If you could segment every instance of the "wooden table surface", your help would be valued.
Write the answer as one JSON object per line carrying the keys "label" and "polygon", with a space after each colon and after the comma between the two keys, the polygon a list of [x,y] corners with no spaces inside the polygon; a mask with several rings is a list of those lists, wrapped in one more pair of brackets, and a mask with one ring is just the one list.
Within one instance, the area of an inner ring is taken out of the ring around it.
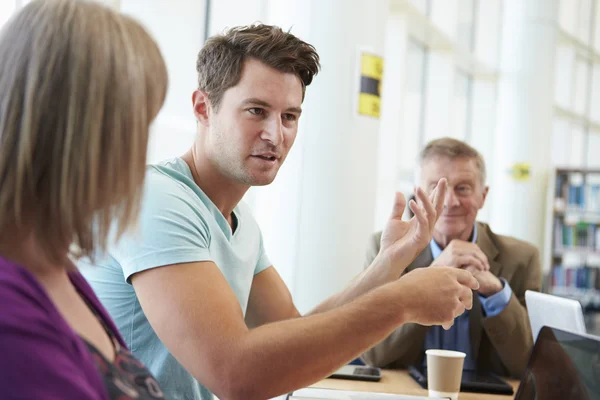
{"label": "wooden table surface", "polygon": [[[422,396],[428,396],[427,390],[422,388],[409,376],[407,371],[403,370],[382,370],[382,380],[378,382],[359,381],[336,379],[326,379],[316,383],[311,387],[357,391],[364,391],[399,394]],[[472,393],[462,392],[459,396],[459,400],[512,400],[515,396],[505,395],[498,395],[478,393]],[[512,385],[516,394],[519,384],[519,380],[509,379],[505,379],[508,383]]]}

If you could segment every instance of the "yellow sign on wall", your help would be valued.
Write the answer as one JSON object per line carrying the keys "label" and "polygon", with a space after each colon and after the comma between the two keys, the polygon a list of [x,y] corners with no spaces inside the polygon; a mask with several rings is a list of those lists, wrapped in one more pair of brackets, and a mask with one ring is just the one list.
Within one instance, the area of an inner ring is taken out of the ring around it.
{"label": "yellow sign on wall", "polygon": [[380,114],[381,83],[383,74],[383,58],[369,53],[361,53],[361,67],[360,71],[361,75],[358,111],[359,115],[364,115],[379,118]]}
{"label": "yellow sign on wall", "polygon": [[530,168],[530,164],[526,163],[516,163],[510,168],[509,172],[511,176],[514,180],[521,181],[526,181],[530,179],[530,175],[531,173]]}

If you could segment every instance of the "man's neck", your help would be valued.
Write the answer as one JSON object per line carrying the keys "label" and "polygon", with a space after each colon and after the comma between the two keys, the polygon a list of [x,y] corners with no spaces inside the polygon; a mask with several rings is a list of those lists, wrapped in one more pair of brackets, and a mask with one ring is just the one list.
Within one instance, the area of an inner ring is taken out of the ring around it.
{"label": "man's neck", "polygon": [[433,239],[442,250],[449,245],[451,241],[456,239],[466,241],[471,241],[473,237],[474,231],[474,226],[471,227],[458,235],[448,236],[438,232],[434,231],[433,235]]}
{"label": "man's neck", "polygon": [[214,168],[209,161],[201,157],[198,157],[193,148],[187,152],[181,157],[186,163],[190,169],[193,178],[195,182],[215,205],[223,215],[232,227],[233,221],[231,215],[234,209],[241,200],[250,187],[246,185],[233,184],[228,180],[223,178]]}

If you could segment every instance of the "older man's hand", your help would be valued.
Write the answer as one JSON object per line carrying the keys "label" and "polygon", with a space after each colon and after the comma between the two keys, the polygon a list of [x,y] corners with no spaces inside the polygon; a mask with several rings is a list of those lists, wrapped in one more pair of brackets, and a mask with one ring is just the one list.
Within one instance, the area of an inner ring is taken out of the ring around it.
{"label": "older man's hand", "polygon": [[476,271],[489,271],[490,267],[487,257],[479,247],[474,243],[456,239],[451,241],[448,245],[442,252],[439,257],[435,259],[432,265],[441,266],[449,266],[457,268],[472,268],[471,272]]}
{"label": "older man's hand", "polygon": [[503,288],[502,282],[499,278],[489,271],[481,271],[476,269],[472,267],[467,267],[466,270],[472,273],[475,278],[478,282],[480,286],[477,292],[484,297],[488,297],[500,292]]}

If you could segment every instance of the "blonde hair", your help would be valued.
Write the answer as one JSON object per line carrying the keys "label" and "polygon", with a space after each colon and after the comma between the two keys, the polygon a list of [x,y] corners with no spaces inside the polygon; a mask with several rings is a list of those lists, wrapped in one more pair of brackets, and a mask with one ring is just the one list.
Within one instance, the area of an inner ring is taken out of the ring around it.
{"label": "blonde hair", "polygon": [[149,126],[164,103],[168,78],[165,64],[158,47],[142,26],[132,19],[96,3],[71,0],[38,0],[28,4],[6,24],[0,36],[0,235],[12,235],[11,229],[31,234],[48,257],[53,260],[63,260],[67,246],[79,248],[79,256],[90,256],[96,247],[105,248],[112,222],[116,220],[117,238],[136,220],[140,205],[145,168]]}

